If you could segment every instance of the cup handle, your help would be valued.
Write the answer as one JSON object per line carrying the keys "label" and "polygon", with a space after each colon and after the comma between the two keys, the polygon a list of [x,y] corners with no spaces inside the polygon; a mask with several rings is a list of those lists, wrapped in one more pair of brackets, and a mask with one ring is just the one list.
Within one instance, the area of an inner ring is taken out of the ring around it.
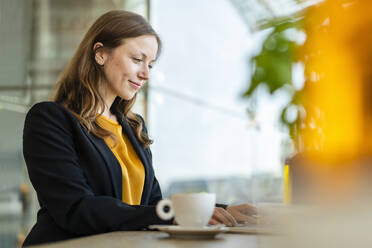
{"label": "cup handle", "polygon": [[[156,206],[156,212],[159,217],[163,220],[169,220],[174,217],[174,213],[171,200],[165,199],[161,200],[160,200]],[[168,212],[164,212],[164,207],[168,207],[169,209],[169,211]]]}

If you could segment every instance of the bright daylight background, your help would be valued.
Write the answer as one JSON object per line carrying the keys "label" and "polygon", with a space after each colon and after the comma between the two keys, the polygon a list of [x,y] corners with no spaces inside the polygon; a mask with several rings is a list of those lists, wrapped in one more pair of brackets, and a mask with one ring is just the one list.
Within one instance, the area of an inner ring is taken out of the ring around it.
{"label": "bright daylight background", "polygon": [[249,58],[259,51],[267,32],[263,31],[252,34],[234,6],[228,0],[194,0],[186,1],[158,0],[151,4],[151,22],[163,40],[164,48],[159,61],[153,69],[149,97],[149,131],[155,141],[152,148],[155,169],[166,196],[171,193],[187,191],[215,191],[219,200],[226,203],[262,200],[278,201],[281,197],[281,179],[283,164],[281,157],[280,145],[287,136],[279,131],[278,121],[281,105],[288,99],[283,95],[277,95],[272,99],[262,89],[257,96],[258,115],[254,121],[249,119],[246,111],[248,102],[240,97],[249,84],[250,69]]}

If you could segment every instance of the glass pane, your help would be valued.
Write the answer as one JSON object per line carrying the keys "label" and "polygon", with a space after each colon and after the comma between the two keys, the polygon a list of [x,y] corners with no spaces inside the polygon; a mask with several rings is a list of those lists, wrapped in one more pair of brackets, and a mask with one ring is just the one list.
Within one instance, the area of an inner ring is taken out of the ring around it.
{"label": "glass pane", "polygon": [[173,193],[184,192],[199,192],[208,191],[217,193],[217,200],[221,203],[233,203],[261,201],[282,201],[282,165],[280,157],[280,145],[283,135],[275,125],[280,99],[271,99],[263,93],[259,96],[260,113],[263,124],[257,125],[249,120],[246,113],[247,103],[241,99],[241,95],[247,86],[250,72],[249,57],[256,53],[265,36],[265,32],[251,33],[231,2],[222,0],[196,1],[179,1],[163,0],[154,2],[151,14],[151,20],[164,42],[164,49],[159,62],[154,68],[152,80],[150,83],[149,112],[150,133],[154,139],[153,152],[154,166],[166,197]]}

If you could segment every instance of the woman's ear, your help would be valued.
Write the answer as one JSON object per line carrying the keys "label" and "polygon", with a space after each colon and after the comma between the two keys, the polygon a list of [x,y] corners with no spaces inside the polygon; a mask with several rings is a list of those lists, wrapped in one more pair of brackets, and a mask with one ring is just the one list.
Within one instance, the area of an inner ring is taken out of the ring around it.
{"label": "woman's ear", "polygon": [[95,54],[95,60],[99,65],[103,66],[107,58],[107,55],[103,48],[103,44],[100,42],[96,42],[93,47],[93,50]]}

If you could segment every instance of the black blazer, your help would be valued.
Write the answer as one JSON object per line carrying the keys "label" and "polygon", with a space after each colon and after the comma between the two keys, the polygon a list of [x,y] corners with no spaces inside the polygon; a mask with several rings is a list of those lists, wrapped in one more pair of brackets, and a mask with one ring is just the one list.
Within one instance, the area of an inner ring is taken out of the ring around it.
{"label": "black blazer", "polygon": [[24,243],[25,246],[73,238],[81,236],[120,230],[138,230],[146,228],[149,224],[170,224],[172,221],[163,221],[157,217],[154,206],[162,197],[161,191],[154,174],[150,149],[145,149],[137,139],[132,129],[122,116],[116,114],[124,132],[127,136],[142,162],[145,169],[145,179],[141,205],[129,205],[122,202],[122,177],[121,168],[116,158],[103,140],[89,133],[72,114],[59,104],[52,102],[42,102],[33,106],[26,116],[23,138],[23,151],[30,179],[36,191],[40,207],[37,216],[37,222],[28,235]]}

